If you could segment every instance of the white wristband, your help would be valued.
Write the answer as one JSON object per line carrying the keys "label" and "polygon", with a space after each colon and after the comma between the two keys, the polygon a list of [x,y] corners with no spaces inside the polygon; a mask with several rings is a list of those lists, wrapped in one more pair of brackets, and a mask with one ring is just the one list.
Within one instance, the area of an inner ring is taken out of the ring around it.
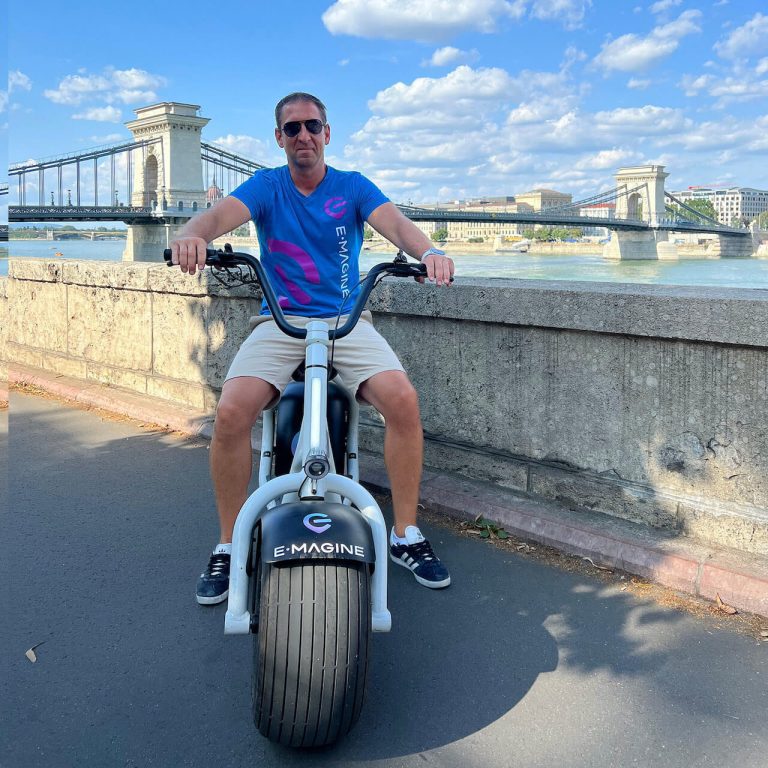
{"label": "white wristband", "polygon": [[423,261],[427,256],[432,255],[437,255],[444,256],[445,252],[441,250],[431,247],[424,252],[420,257],[420,261]]}

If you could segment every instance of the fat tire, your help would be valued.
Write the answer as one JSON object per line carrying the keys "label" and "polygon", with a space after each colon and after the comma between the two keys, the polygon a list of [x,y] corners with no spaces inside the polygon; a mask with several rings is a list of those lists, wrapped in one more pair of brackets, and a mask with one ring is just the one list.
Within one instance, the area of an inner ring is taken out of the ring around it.
{"label": "fat tire", "polygon": [[253,694],[254,722],[259,731],[271,741],[294,747],[317,747],[333,743],[346,734],[357,721],[362,708],[366,684],[371,626],[369,567],[363,563],[332,561],[296,561],[286,565],[263,564],[260,603],[259,636],[254,639]]}

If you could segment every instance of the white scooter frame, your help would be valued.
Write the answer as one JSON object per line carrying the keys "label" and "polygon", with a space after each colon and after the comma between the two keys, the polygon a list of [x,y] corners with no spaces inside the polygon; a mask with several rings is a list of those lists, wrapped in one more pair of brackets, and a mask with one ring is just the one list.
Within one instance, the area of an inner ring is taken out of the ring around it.
{"label": "white scooter frame", "polygon": [[333,458],[328,434],[327,409],[329,323],[323,320],[312,320],[307,325],[304,406],[300,435],[290,474],[269,479],[274,441],[274,409],[264,411],[259,471],[259,487],[249,496],[238,515],[233,534],[228,603],[225,619],[225,634],[248,634],[251,630],[251,616],[248,609],[249,581],[247,570],[255,528],[264,512],[276,504],[299,500],[323,500],[354,505],[371,528],[376,562],[372,577],[371,629],[377,632],[388,632],[391,628],[391,615],[387,607],[387,580],[388,546],[386,525],[381,511],[371,494],[359,484],[358,457],[358,407],[353,396],[346,392],[350,405],[349,428],[346,452],[349,477],[333,472]]}

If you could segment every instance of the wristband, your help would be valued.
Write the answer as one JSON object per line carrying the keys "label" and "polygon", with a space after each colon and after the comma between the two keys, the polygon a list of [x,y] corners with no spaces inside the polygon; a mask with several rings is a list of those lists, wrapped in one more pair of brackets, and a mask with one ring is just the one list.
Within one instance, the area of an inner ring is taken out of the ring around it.
{"label": "wristband", "polygon": [[427,256],[431,255],[435,255],[444,256],[445,252],[441,250],[437,249],[433,247],[428,248],[420,257],[420,261],[423,261]]}

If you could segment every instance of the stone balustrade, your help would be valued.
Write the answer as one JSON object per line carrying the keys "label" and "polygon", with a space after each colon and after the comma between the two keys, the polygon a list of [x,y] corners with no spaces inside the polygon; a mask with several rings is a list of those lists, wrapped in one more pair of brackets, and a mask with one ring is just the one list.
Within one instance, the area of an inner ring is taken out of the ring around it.
{"label": "stone balustrade", "polygon": [[[692,288],[601,283],[460,279],[449,290],[393,279],[380,287],[371,302],[376,324],[400,355],[420,393],[428,464],[585,510],[609,514],[759,554],[768,552],[768,290]],[[9,279],[0,294],[7,307],[7,360],[127,389],[199,409],[212,409],[232,355],[246,334],[248,317],[258,311],[259,293],[254,287],[225,290],[209,274],[191,278],[162,265],[11,259]],[[381,424],[374,413],[367,413],[361,435],[363,448],[381,450]]]}

